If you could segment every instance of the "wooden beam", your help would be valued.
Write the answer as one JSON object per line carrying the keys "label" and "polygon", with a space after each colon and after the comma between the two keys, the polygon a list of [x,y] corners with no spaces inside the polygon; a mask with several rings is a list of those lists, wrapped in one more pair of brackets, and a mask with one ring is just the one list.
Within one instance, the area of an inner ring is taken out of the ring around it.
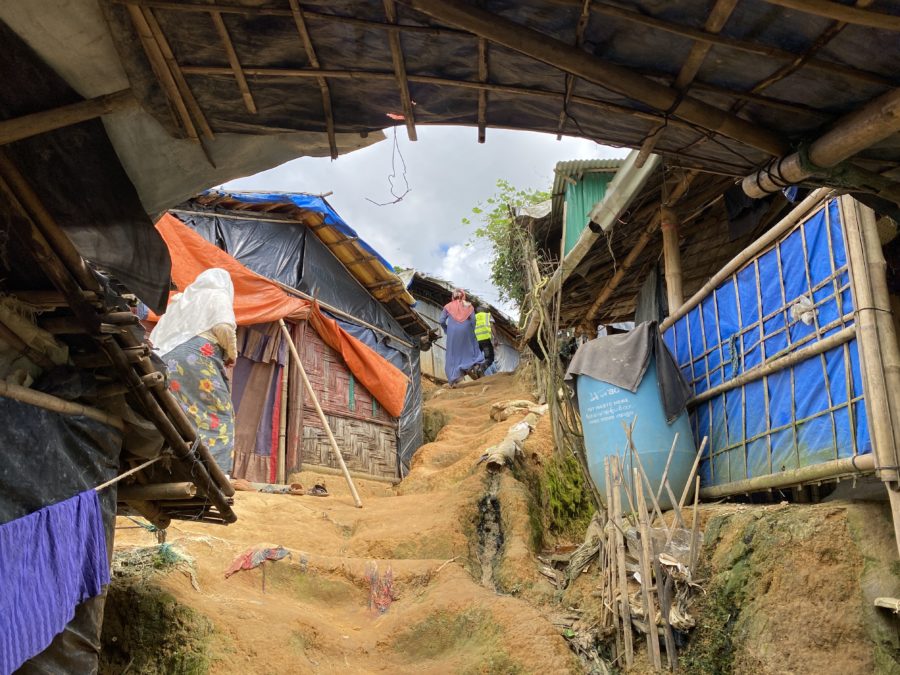
{"label": "wooden beam", "polygon": [[165,60],[165,64],[169,70],[179,92],[182,97],[187,108],[199,127],[201,133],[205,138],[214,139],[214,134],[192,92],[186,81],[172,50],[152,10],[148,8],[143,11],[143,15],[153,38]]}
{"label": "wooden beam", "polygon": [[[338,79],[391,81],[395,76],[391,73],[358,70],[322,69],[245,68],[245,73],[252,76],[294,78],[316,78],[320,76]],[[459,80],[419,75],[409,75],[408,80],[415,83],[471,89],[505,94],[549,98],[562,102],[564,96],[562,92],[467,80]],[[807,115],[821,119],[829,118],[828,113],[800,105],[771,98],[734,91],[695,81],[692,87],[750,101],[769,108]],[[613,113],[628,115],[634,118],[660,123],[666,120],[663,115],[581,96],[572,95],[571,102]],[[211,76],[231,77],[229,68],[192,65],[183,65],[182,70],[185,74]],[[687,129],[696,128],[678,119],[669,119],[669,125]]]}
{"label": "wooden beam", "polygon": [[682,97],[672,88],[635,74],[627,68],[601,59],[546,35],[459,0],[402,0],[405,4],[433,18],[470,31],[477,35],[611,90],[661,111],[671,111],[672,115],[702,128],[728,137],[769,154],[779,155],[788,146],[776,134],[689,96]]}
{"label": "wooden beam", "polygon": [[[565,77],[565,92],[562,109],[560,113],[557,132],[557,140],[561,140],[568,118],[568,105],[574,92],[575,84],[575,78],[568,72]],[[578,49],[582,47],[584,34],[590,19],[590,7],[592,0],[583,0],[581,12],[576,26],[575,39],[575,45]]]}
{"label": "wooden beam", "polygon": [[768,3],[790,9],[855,25],[878,29],[894,31],[900,31],[900,16],[846,5],[828,0],[766,0]]}
{"label": "wooden beam", "polygon": [[[693,45],[672,86],[680,92],[686,91],[698,73],[712,46],[710,43],[696,41]],[[716,0],[704,26],[705,30],[713,35],[720,32],[730,17],[737,3],[737,0]],[[650,132],[640,149],[636,164],[637,168],[642,166],[660,138],[664,128],[660,125]]]}
{"label": "wooden beam", "polygon": [[[742,40],[721,35],[712,34],[704,30],[663,20],[602,2],[595,2],[592,6],[593,11],[609,16],[666,32],[682,37],[720,47],[741,51],[752,54],[791,61],[803,54],[752,41]],[[834,62],[817,59],[812,59],[805,65],[819,70],[857,79],[884,86],[890,86],[893,81],[880,75]],[[566,4],[573,4],[574,0],[569,0]]]}
{"label": "wooden beam", "polygon": [[[235,14],[254,17],[261,16],[293,17],[292,10],[275,7],[264,7],[232,5],[219,3],[202,4],[187,2],[174,2],[170,0],[109,0],[113,3],[184,13],[205,13],[216,11],[225,14]],[[388,23],[337,14],[316,12],[304,9],[303,14],[306,21],[349,25],[360,28],[435,37],[448,36],[471,38],[471,34],[467,32],[443,27]]]}
{"label": "wooden beam", "polygon": [[[484,143],[486,139],[487,89],[478,89],[478,96],[477,122],[478,126],[478,143]],[[488,45],[486,39],[480,38],[478,41],[478,76],[479,82],[484,83],[488,82]]]}
{"label": "wooden beam", "polygon": [[188,138],[199,142],[199,137],[184,99],[181,94],[159,45],[155,39],[145,16],[140,7],[133,5],[128,5],[127,10],[140,40],[151,67],[167,98],[177,115]]}
{"label": "wooden beam", "polygon": [[[321,68],[306,22],[304,10],[299,6],[299,0],[289,0],[292,16],[303,44],[310,66],[317,69]],[[329,85],[325,77],[316,77],[320,89],[324,116],[329,143],[331,159],[336,159],[338,155],[332,104]]]}
{"label": "wooden beam", "polygon": [[[410,94],[404,58],[399,33],[393,31],[388,35],[394,70],[399,89],[409,139],[413,142],[417,140],[412,100]],[[394,0],[384,0],[385,13],[389,23],[397,24],[397,14]]]}
{"label": "wooden beam", "polygon": [[[657,212],[641,234],[624,260],[620,262],[614,275],[604,286],[588,310],[585,317],[584,322],[588,324],[593,321],[603,306],[619,285],[638,257],[654,236],[661,223],[661,213]],[[672,190],[664,206],[674,206],[687,191],[693,181],[700,172],[692,170],[685,175]]]}
{"label": "wooden beam", "polygon": [[138,103],[130,88],[49,110],[0,121],[0,145],[7,144],[126,109],[138,107]]}
{"label": "wooden beam", "polygon": [[258,110],[254,100],[235,49],[221,14],[213,10],[210,15],[225,49],[230,65],[239,88],[247,110],[252,114],[257,114]]}

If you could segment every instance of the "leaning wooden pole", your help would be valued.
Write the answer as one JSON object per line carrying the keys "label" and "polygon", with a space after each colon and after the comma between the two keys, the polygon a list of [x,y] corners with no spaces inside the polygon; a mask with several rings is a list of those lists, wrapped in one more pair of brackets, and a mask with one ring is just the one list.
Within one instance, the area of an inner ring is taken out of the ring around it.
{"label": "leaning wooden pole", "polygon": [[682,269],[678,229],[679,223],[677,215],[671,208],[665,207],[661,211],[661,226],[663,244],[664,266],[668,306],[672,310],[676,309],[682,305],[684,300],[682,286]]}
{"label": "leaning wooden pole", "polygon": [[287,343],[303,382],[304,386],[322,423],[334,455],[344,476],[350,490],[356,506],[362,509],[362,503],[352,478],[346,465],[335,438],[331,430],[330,425],[321,407],[317,396],[309,380],[291,335],[282,318],[278,320],[283,335]]}

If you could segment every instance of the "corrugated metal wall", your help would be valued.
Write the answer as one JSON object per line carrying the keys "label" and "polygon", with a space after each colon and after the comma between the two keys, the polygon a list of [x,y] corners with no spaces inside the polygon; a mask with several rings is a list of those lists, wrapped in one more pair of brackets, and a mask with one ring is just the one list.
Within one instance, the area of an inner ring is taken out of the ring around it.
{"label": "corrugated metal wall", "polygon": [[587,224],[589,214],[595,204],[604,198],[608,186],[615,174],[609,171],[597,173],[587,173],[575,184],[568,183],[566,189],[565,216],[562,257],[571,251]]}

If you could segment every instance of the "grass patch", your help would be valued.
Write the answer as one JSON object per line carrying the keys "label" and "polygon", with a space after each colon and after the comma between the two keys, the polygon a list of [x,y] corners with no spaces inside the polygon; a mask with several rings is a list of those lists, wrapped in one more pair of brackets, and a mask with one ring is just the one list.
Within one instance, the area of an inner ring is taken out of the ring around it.
{"label": "grass patch", "polygon": [[[267,588],[277,589],[293,596],[302,601],[311,601],[329,604],[354,603],[361,603],[365,597],[362,591],[346,581],[332,578],[318,573],[312,570],[304,572],[298,566],[287,564],[283,562],[266,563],[266,582]],[[260,571],[255,570],[251,573],[261,575]]]}
{"label": "grass patch", "polygon": [[460,661],[453,671],[466,675],[486,674],[495,675],[517,675],[526,671],[500,647],[500,629],[489,612],[481,609],[473,608],[457,614],[446,610],[437,611],[399,635],[394,641],[393,648],[410,664],[447,657]]}
{"label": "grass patch", "polygon": [[594,507],[580,465],[572,455],[562,456],[555,454],[548,463],[544,475],[543,492],[545,496],[545,507],[549,531],[555,535],[568,537],[578,541],[582,538],[594,513]]}
{"label": "grass patch", "polygon": [[161,673],[176,675],[205,675],[209,670],[211,661],[210,640],[213,630],[212,623],[204,616],[177,601],[173,596],[153,584],[119,580],[109,586],[101,640],[102,648],[99,672],[103,675],[121,674],[126,668],[130,675],[150,675]]}

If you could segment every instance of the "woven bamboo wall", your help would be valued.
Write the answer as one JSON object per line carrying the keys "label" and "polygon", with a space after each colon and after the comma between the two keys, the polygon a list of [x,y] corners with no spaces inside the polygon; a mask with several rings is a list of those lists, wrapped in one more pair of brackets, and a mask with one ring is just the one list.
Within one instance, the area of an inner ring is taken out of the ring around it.
{"label": "woven bamboo wall", "polygon": [[[320,339],[308,325],[300,347],[301,359],[349,469],[374,475],[394,478],[398,476],[397,443],[397,420],[389,416],[367,390],[355,380],[340,356]],[[301,460],[303,465],[322,465],[332,467],[336,465],[320,421],[310,402],[304,401]]]}

